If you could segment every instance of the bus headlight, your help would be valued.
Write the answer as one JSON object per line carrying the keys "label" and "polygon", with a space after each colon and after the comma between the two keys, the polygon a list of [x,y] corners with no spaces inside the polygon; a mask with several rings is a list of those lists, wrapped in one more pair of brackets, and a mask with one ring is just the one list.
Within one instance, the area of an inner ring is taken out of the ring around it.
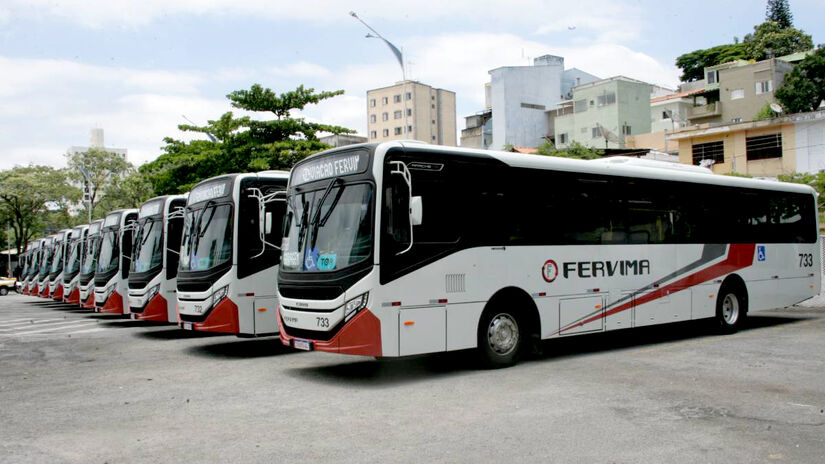
{"label": "bus headlight", "polygon": [[212,309],[220,303],[223,299],[227,297],[228,293],[229,286],[228,285],[219,289],[212,294],[210,298],[211,302],[202,309],[199,314],[204,314]]}
{"label": "bus headlight", "polygon": [[368,292],[367,292],[357,297],[352,299],[345,303],[344,314],[344,320],[347,321],[353,317],[357,312],[366,307],[368,300]]}
{"label": "bus headlight", "polygon": [[105,298],[107,298],[111,296],[114,292],[116,288],[117,283],[113,283],[115,284],[111,284],[109,287],[108,286],[104,292]]}
{"label": "bus headlight", "polygon": [[160,289],[160,284],[157,284],[148,291],[146,295],[146,302],[150,301],[153,297],[159,293]]}

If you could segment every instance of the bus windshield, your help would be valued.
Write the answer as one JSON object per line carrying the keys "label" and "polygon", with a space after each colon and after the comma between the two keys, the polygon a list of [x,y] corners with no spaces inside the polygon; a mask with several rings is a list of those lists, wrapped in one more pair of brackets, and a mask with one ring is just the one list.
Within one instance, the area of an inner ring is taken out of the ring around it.
{"label": "bus windshield", "polygon": [[216,204],[210,201],[206,203],[204,207],[193,209],[187,208],[184,218],[184,225],[179,265],[179,271],[205,271],[231,260],[232,254],[233,223],[232,208],[230,204]]}
{"label": "bus windshield", "polygon": [[163,257],[163,223],[161,218],[155,218],[150,217],[139,220],[137,230],[133,242],[133,258],[131,271],[140,273],[149,271],[162,265]]}
{"label": "bus windshield", "polygon": [[94,236],[89,236],[81,267],[81,273],[85,275],[94,273],[97,266],[98,255],[100,240],[99,234]]}
{"label": "bus windshield", "polygon": [[116,229],[103,230],[103,235],[101,240],[100,253],[98,259],[98,263],[97,272],[103,274],[119,269],[119,231]]}
{"label": "bus windshield", "polygon": [[62,272],[63,256],[64,247],[62,242],[56,244],[51,266],[50,271],[52,274]]}
{"label": "bus windshield", "polygon": [[73,240],[70,245],[69,257],[66,263],[66,268],[65,270],[67,274],[71,274],[79,270],[79,266],[81,246],[82,240]]}
{"label": "bus windshield", "polygon": [[281,267],[284,271],[295,272],[314,272],[339,270],[360,262],[370,256],[372,245],[372,216],[373,190],[371,184],[360,184],[342,185],[333,178],[329,184],[318,190],[298,193],[293,191],[287,199],[287,211],[284,238],[282,244],[282,256]]}
{"label": "bus windshield", "polygon": [[42,261],[40,265],[40,272],[41,276],[48,274],[50,270],[51,264],[52,255],[53,251],[51,246],[44,249]]}

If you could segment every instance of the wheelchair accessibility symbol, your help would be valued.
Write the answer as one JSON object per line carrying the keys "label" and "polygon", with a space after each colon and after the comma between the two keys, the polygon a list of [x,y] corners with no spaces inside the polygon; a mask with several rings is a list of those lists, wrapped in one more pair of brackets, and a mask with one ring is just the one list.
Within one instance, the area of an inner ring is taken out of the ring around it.
{"label": "wheelchair accessibility symbol", "polygon": [[757,260],[761,262],[766,261],[766,251],[765,246],[761,245],[757,247]]}

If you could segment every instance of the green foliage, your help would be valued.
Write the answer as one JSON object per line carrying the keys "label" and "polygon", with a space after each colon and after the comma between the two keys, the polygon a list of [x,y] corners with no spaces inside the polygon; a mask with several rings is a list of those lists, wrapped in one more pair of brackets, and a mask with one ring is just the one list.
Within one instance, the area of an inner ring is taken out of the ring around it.
{"label": "green foliage", "polygon": [[557,149],[551,142],[547,142],[538,148],[538,155],[582,159],[597,159],[603,157],[604,151],[602,150],[588,147],[581,144],[579,142],[573,141],[568,148],[561,149]]}
{"label": "green foliage", "polygon": [[148,178],[157,194],[184,193],[195,184],[207,178],[228,173],[258,171],[272,169],[288,170],[297,162],[310,154],[329,148],[318,140],[317,133],[322,132],[337,134],[355,132],[343,127],[310,122],[302,118],[291,117],[291,111],[303,109],[307,104],[316,104],[326,99],[342,94],[343,90],[316,93],[314,89],[301,87],[278,95],[270,89],[255,84],[248,90],[239,90],[226,95],[233,107],[248,111],[259,112],[275,119],[254,119],[247,116],[236,118],[232,112],[225,113],[217,120],[209,120],[205,126],[179,125],[181,131],[206,133],[210,140],[195,140],[188,142],[165,137],[164,153],[156,160],[141,166],[140,172]]}
{"label": "green foliage", "polygon": [[753,117],[752,121],[757,121],[771,119],[778,116],[770,107],[771,103],[767,101]]}
{"label": "green foliage", "polygon": [[96,207],[96,210],[102,214],[118,209],[125,208],[139,208],[141,204],[153,196],[152,185],[146,177],[132,168],[126,176],[115,178],[112,183],[108,188],[106,194]]}
{"label": "green foliage", "polygon": [[81,191],[67,182],[68,174],[66,170],[56,169],[46,166],[33,166],[19,167],[0,172],[0,208],[14,230],[15,242],[18,251],[22,251],[26,243],[47,231],[51,233],[72,223],[68,218],[68,205],[80,199]]}
{"label": "green foliage", "polygon": [[792,22],[792,15],[788,1],[789,0],[768,0],[766,10],[766,20],[774,22],[783,28],[789,28],[793,27]]}
{"label": "green foliage", "polygon": [[109,189],[130,172],[134,171],[134,167],[122,155],[97,148],[91,148],[85,152],[71,153],[66,154],[68,174],[71,180],[77,185],[85,186],[87,179],[83,173],[84,169],[92,184],[90,194],[95,218],[101,218],[110,210],[97,207],[100,199],[108,194]]}
{"label": "green foliage", "polygon": [[766,21],[754,27],[754,32],[745,36],[743,42],[748,58],[758,61],[771,58],[809,50],[813,48],[812,36],[792,27],[782,27],[779,23],[772,21]]}
{"label": "green foliage", "polygon": [[786,75],[782,84],[775,92],[775,97],[782,105],[787,113],[794,113],[812,111],[818,108],[825,96],[825,47],[820,47],[796,65],[791,72]]}
{"label": "green foliage", "polygon": [[[813,187],[821,198],[825,193],[825,171],[821,171],[815,174],[805,173],[798,173],[787,175],[780,175],[777,177],[779,181],[804,184]],[[821,213],[825,207],[825,203],[819,201],[819,209]]]}
{"label": "green foliage", "polygon": [[746,51],[745,44],[738,43],[715,46],[711,48],[696,50],[677,57],[676,64],[682,71],[680,78],[683,82],[689,82],[704,79],[704,68],[731,61],[748,58]]}

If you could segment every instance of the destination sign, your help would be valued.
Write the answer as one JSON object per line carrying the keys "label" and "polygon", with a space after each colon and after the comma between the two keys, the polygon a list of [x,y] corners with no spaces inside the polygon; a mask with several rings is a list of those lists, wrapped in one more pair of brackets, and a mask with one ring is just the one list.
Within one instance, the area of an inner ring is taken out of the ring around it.
{"label": "destination sign", "polygon": [[107,216],[106,215],[105,221],[103,225],[103,227],[107,227],[116,226],[119,224],[120,213],[114,213],[116,214],[111,214]]}
{"label": "destination sign", "polygon": [[139,218],[142,218],[159,214],[163,201],[163,200],[152,201],[141,206],[139,213]]}
{"label": "destination sign", "polygon": [[95,234],[100,232],[101,227],[101,223],[99,222],[95,222],[90,225],[89,231],[89,235]]}
{"label": "destination sign", "polygon": [[329,156],[324,156],[301,165],[297,166],[293,171],[290,185],[295,186],[310,182],[336,177],[362,173],[366,171],[369,159],[368,153],[364,152],[350,152]]}
{"label": "destination sign", "polygon": [[228,195],[229,191],[229,183],[228,179],[223,181],[217,181],[204,183],[193,188],[188,197],[188,204],[193,204],[218,198]]}

